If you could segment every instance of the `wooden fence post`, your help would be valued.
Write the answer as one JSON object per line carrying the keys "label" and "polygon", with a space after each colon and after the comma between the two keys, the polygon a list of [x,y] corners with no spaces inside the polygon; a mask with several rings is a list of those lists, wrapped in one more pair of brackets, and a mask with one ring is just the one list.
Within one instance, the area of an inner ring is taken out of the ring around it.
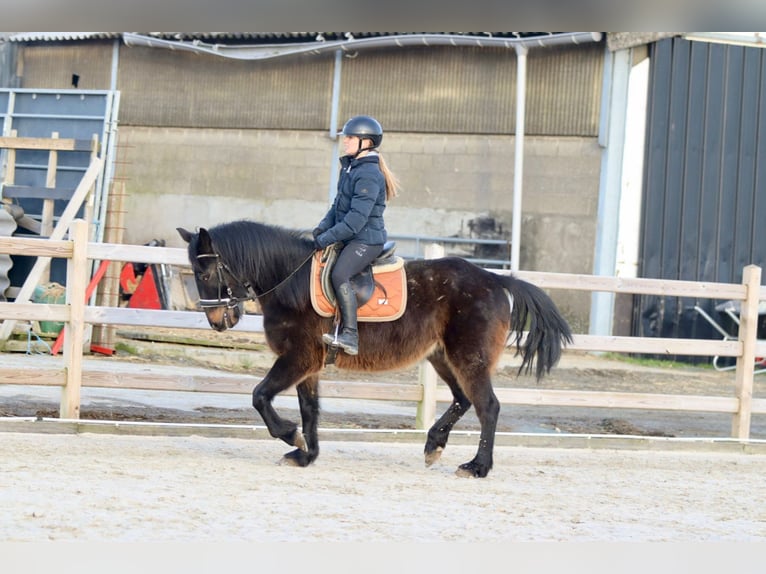
{"label": "wooden fence post", "polygon": [[747,265],[743,271],[743,283],[746,287],[747,293],[746,299],[741,303],[738,339],[742,344],[742,354],[737,357],[736,370],[736,396],[739,402],[738,411],[734,414],[732,424],[732,438],[748,439],[750,434],[752,406],[752,398],[755,364],[755,350],[757,338],[758,316],[761,276],[761,268],[755,265]]}
{"label": "wooden fence post", "polygon": [[80,396],[82,376],[83,351],[85,324],[85,298],[86,284],[88,280],[88,261],[87,257],[88,239],[88,223],[80,218],[72,222],[70,229],[70,238],[73,242],[73,256],[67,263],[67,278],[66,301],[70,311],[70,316],[64,327],[64,347],[65,383],[62,389],[62,394],[60,406],[60,419],[78,419],[80,415]]}
{"label": "wooden fence post", "polygon": [[[419,371],[419,382],[422,386],[423,396],[417,406],[416,419],[416,429],[428,429],[435,422],[436,406],[436,395],[437,375],[432,365],[428,361],[423,361],[420,366]],[[444,256],[444,249],[442,245],[433,243],[426,246],[424,252],[425,259],[435,259]]]}

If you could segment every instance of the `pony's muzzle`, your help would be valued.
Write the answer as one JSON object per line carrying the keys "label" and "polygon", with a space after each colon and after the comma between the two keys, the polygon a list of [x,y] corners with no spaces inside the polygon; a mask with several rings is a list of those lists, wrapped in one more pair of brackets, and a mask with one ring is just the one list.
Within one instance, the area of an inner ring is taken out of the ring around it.
{"label": "pony's muzzle", "polygon": [[203,307],[207,319],[210,326],[215,330],[221,332],[233,327],[237,324],[244,311],[244,305],[241,301],[235,304],[223,306],[219,305],[215,307],[211,306]]}

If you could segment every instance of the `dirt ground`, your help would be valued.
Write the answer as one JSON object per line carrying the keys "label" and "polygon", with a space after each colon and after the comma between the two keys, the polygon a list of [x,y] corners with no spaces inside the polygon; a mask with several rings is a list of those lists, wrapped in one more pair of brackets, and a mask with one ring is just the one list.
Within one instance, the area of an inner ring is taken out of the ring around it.
{"label": "dirt ground", "polygon": [[[518,542],[537,541],[656,542],[766,542],[766,496],[763,492],[766,456],[762,451],[613,448],[570,448],[496,445],[494,469],[485,480],[456,478],[454,469],[474,456],[476,444],[454,439],[434,466],[424,466],[422,441],[322,440],[319,459],[307,469],[277,464],[288,447],[275,439],[189,433],[182,435],[80,431],[55,426],[48,431],[23,432],[6,427],[0,435],[2,470],[0,540],[8,542],[75,541],[82,542],[407,542]],[[597,409],[549,409],[503,406],[499,431],[546,433],[638,434],[664,436],[728,436],[731,418]],[[734,375],[703,368],[639,366],[609,358],[567,354],[542,387],[731,394]],[[229,422],[260,425],[246,395],[189,398],[175,391],[171,399],[132,390],[110,395],[96,389],[83,405],[82,419],[176,422]],[[272,358],[256,341],[213,340],[225,347],[189,345],[153,333],[123,338],[117,357],[92,358],[103,363],[161,366],[168,369],[245,370],[263,374]],[[382,401],[344,403],[324,399],[323,428],[414,428],[414,407]],[[57,416],[56,394],[43,396],[42,390],[5,384],[0,395],[0,417]],[[516,376],[511,355],[497,372],[496,385],[536,386],[535,380]],[[297,420],[294,397],[282,397],[278,408]],[[380,375],[386,380],[411,380],[418,374],[414,370]],[[468,416],[455,430],[475,429],[475,420]],[[327,377],[340,378],[341,374],[329,368]]]}
{"label": "dirt ground", "polygon": [[6,542],[50,541],[141,542],[344,542],[653,541],[766,541],[766,499],[762,489],[766,455],[509,447],[496,448],[494,469],[486,480],[456,478],[455,467],[473,456],[474,446],[449,445],[440,461],[426,469],[420,444],[324,442],[319,459],[307,469],[276,465],[284,450],[280,441],[217,437],[122,436],[86,433],[68,434],[1,433],[0,456],[3,461],[0,539]]}

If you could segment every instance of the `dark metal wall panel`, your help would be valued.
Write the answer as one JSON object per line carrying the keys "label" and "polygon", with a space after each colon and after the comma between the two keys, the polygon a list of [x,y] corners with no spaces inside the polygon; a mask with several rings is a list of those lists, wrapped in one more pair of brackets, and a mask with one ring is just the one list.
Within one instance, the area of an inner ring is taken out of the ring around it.
{"label": "dark metal wall panel", "polygon": [[[760,69],[754,64],[748,69],[754,74],[758,71],[756,84],[761,97],[757,103],[758,115],[752,123],[757,124],[754,166],[754,190],[761,190],[766,189],[766,142],[763,136],[766,132],[766,55],[760,58]],[[766,193],[756,194],[753,199],[754,203],[752,222],[751,242],[753,246],[752,255],[753,261],[766,261],[766,241],[763,234],[763,228],[766,221]]]}
{"label": "dark metal wall panel", "polygon": [[[101,154],[108,162],[110,155],[109,149],[114,144],[109,125],[115,105],[112,94],[106,91],[85,90],[12,90],[0,88],[0,126],[4,126],[5,131],[2,135],[9,136],[14,130],[18,137],[48,138],[56,131],[60,137],[90,141],[95,136],[98,140]],[[6,166],[0,165],[0,181],[13,180],[14,184],[21,186],[46,187],[49,152],[40,150],[17,150],[15,157],[15,168],[13,174],[2,173]],[[58,151],[55,178],[55,187],[73,192],[79,184],[91,161],[91,151]],[[21,286],[37,258],[23,255],[13,255],[13,266],[7,274],[12,286]],[[28,216],[40,221],[43,209],[43,200],[32,197],[20,197],[12,200]],[[51,265],[51,280],[66,284],[66,259],[53,258]],[[99,217],[98,205],[106,201],[107,185],[103,180],[97,183],[93,194],[96,207],[95,219]],[[67,200],[54,200],[54,216],[58,217],[62,215],[68,204]],[[19,228],[14,235],[34,235],[27,230]],[[82,205],[76,216],[83,217],[86,207]],[[96,225],[103,225],[103,221],[95,221]]]}
{"label": "dark metal wall panel", "polygon": [[[762,229],[766,217],[766,147],[758,143],[766,140],[766,50],[669,38],[653,45],[646,143],[641,255],[639,274],[643,277],[718,282],[741,282],[743,267],[751,263],[763,266],[766,262],[766,235]],[[692,309],[698,303],[714,317],[720,318],[714,308],[721,301],[650,297],[636,297],[634,312],[634,333],[644,336],[682,337],[718,337],[708,323]]]}

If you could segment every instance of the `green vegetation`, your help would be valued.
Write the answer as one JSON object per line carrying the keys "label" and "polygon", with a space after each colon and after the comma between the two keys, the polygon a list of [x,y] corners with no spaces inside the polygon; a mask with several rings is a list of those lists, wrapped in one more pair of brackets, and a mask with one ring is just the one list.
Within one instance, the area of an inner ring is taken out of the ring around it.
{"label": "green vegetation", "polygon": [[239,364],[239,368],[244,370],[245,371],[249,371],[255,368],[255,363],[249,358],[244,357],[240,359]]}
{"label": "green vegetation", "polygon": [[124,342],[117,342],[115,345],[115,350],[134,356],[138,356],[140,353],[139,349],[136,347]]}
{"label": "green vegetation", "polygon": [[712,369],[712,362],[702,362],[694,364],[667,359],[662,359],[650,358],[638,355],[631,355],[620,353],[604,353],[603,357],[612,360],[619,361],[644,367],[662,368],[669,369],[684,369],[695,368]]}

